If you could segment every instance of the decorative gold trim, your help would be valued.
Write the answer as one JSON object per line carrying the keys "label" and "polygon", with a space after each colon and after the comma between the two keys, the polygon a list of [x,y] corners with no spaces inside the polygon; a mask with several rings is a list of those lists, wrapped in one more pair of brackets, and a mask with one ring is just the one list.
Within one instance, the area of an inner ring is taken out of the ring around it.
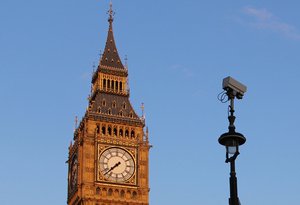
{"label": "decorative gold trim", "polygon": [[[130,146],[117,146],[115,145],[98,143],[97,150],[97,157],[96,176],[96,182],[99,182],[111,185],[137,186],[137,174],[138,170],[137,163],[137,148]],[[124,182],[116,182],[110,181],[104,178],[104,177],[100,171],[100,158],[105,151],[112,148],[116,148],[121,149],[128,153],[132,158],[134,162],[134,172],[130,178]]]}

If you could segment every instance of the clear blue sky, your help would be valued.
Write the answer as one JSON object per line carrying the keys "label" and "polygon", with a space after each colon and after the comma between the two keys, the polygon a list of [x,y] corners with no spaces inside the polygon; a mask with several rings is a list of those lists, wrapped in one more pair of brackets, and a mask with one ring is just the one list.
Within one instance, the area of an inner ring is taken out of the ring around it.
{"label": "clear blue sky", "polygon": [[[299,109],[300,67],[300,4],[299,0],[205,1],[196,0],[180,1],[128,1],[114,0],[115,13],[114,31],[119,54],[123,58],[128,55],[131,101],[136,110],[140,113],[140,103],[144,102],[152,147],[150,161],[151,205],[205,204],[210,205],[228,204],[229,188],[229,165],[224,163],[226,150],[218,144],[217,139],[227,128],[227,106],[217,100],[223,78],[230,75],[247,85],[248,91],[243,100],[236,103],[237,130],[247,136],[247,142],[241,148],[237,163],[239,196],[242,204],[265,205],[300,204],[300,159]],[[87,105],[93,63],[98,63],[100,50],[104,49],[108,27],[107,16],[109,1],[99,0],[84,1],[58,0],[47,1],[33,0],[0,0],[0,137],[1,141],[0,158],[0,205],[13,205],[22,204],[41,205],[66,204],[67,193],[67,154],[74,127],[74,116],[82,116]]]}

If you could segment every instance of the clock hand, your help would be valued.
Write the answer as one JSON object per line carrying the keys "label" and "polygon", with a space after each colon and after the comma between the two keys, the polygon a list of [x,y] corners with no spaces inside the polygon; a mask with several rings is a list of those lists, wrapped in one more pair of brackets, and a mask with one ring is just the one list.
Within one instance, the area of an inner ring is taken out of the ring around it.
{"label": "clock hand", "polygon": [[122,163],[120,162],[117,163],[106,172],[103,174],[106,175],[107,174],[117,167]]}

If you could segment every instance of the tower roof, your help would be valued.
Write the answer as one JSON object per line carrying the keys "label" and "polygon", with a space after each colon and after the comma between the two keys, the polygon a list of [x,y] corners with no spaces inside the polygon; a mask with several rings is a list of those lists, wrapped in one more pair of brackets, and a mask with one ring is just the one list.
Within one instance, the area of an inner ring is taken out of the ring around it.
{"label": "tower roof", "polygon": [[117,50],[114,38],[113,31],[113,20],[114,12],[112,8],[112,3],[110,3],[110,8],[108,12],[109,16],[108,20],[109,24],[108,34],[107,37],[105,49],[100,60],[100,65],[110,67],[121,69],[124,69],[125,71],[125,68],[122,63]]}

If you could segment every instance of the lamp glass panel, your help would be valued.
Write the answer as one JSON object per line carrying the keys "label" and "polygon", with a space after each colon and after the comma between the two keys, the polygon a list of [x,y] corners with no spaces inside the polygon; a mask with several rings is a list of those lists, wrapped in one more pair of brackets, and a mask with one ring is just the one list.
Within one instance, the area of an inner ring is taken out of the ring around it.
{"label": "lamp glass panel", "polygon": [[229,154],[230,154],[234,155],[236,152],[237,151],[237,147],[235,146],[228,146],[227,149]]}

